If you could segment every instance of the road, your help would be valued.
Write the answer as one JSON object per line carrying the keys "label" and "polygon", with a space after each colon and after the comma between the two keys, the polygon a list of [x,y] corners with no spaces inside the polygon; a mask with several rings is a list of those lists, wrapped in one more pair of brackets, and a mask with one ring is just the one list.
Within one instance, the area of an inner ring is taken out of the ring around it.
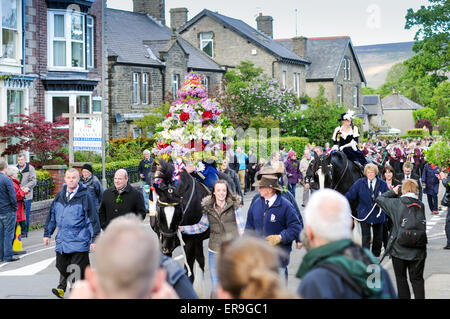
{"label": "road", "polygon": [[[42,241],[43,235],[43,229],[30,231],[29,237],[23,239],[23,246],[27,253],[19,256],[20,260],[12,263],[0,263],[0,298],[46,299],[58,299],[51,292],[52,288],[56,287],[59,278],[59,274],[55,267],[54,236],[53,237],[50,246],[44,246]],[[427,229],[429,242],[424,276],[425,282],[426,298],[433,299],[439,298],[450,299],[450,251],[442,249],[446,242],[444,229],[446,212],[438,215],[431,215],[426,202]],[[291,254],[291,260],[288,270],[288,287],[292,292],[296,291],[300,281],[295,275],[305,253],[305,249],[299,250],[294,248]],[[208,268],[208,262],[206,266],[201,297],[209,299],[210,283]],[[387,257],[382,264],[388,271],[395,287],[395,278],[391,262]],[[256,192],[251,192],[245,196],[245,203],[243,210],[245,216],[252,198]],[[178,247],[174,252],[174,258],[182,264],[183,262],[181,251]],[[301,201],[302,188],[298,187],[297,192],[298,203],[301,208]],[[204,241],[205,256],[207,261],[207,248],[208,241]],[[143,222],[148,225],[148,220]]]}

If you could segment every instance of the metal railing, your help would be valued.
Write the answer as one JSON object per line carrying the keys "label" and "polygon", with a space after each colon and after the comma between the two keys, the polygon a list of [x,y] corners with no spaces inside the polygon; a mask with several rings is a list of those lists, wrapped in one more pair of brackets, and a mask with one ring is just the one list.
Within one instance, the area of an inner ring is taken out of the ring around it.
{"label": "metal railing", "polygon": [[33,202],[41,201],[51,199],[55,197],[52,195],[55,185],[55,184],[52,178],[48,178],[50,179],[42,180],[38,180],[34,188],[33,189]]}
{"label": "metal railing", "polygon": [[[135,183],[141,181],[138,171],[138,167],[134,167],[127,167],[123,168],[128,172],[129,183]],[[117,170],[106,170],[105,172],[107,184],[107,187],[114,185],[114,175],[116,171]],[[102,178],[102,174],[101,170],[100,172],[95,171],[94,174],[101,182]]]}

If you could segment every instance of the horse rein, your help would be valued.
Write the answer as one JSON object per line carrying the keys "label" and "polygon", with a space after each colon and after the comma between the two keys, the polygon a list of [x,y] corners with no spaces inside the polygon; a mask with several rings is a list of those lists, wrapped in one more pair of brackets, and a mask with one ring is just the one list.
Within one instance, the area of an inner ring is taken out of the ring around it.
{"label": "horse rein", "polygon": [[341,177],[334,187],[333,190],[337,190],[336,189],[342,180],[345,175],[348,168],[348,165],[349,161],[347,158],[346,165],[346,166],[343,173],[342,173]]}

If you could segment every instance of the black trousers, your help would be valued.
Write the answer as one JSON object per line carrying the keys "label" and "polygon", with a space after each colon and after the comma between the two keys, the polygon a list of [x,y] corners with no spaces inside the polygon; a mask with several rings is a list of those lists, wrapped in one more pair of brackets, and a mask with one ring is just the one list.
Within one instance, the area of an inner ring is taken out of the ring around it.
{"label": "black trousers", "polygon": [[411,296],[407,278],[407,270],[409,274],[409,279],[411,283],[414,294],[415,299],[425,299],[425,293],[423,273],[424,273],[425,259],[410,261],[392,257],[392,262],[396,279],[398,294],[398,299],[411,299]]}
{"label": "black trousers", "polygon": [[90,264],[89,257],[89,252],[83,252],[67,253],[69,254],[63,253],[61,254],[57,252],[56,255],[56,267],[60,273],[60,279],[59,284],[57,288],[62,289],[66,292],[67,285],[67,281],[70,280],[72,285],[75,281],[79,280],[84,279],[85,269]]}
{"label": "black trousers", "polygon": [[387,245],[392,228],[393,225],[391,220],[390,218],[386,218],[385,222],[383,223],[382,238],[383,246],[386,251]]}
{"label": "black trousers", "polygon": [[383,228],[383,223],[375,224],[371,224],[364,222],[361,223],[362,239],[362,244],[363,248],[366,248],[370,250],[371,232],[372,228],[373,234],[372,247],[371,251],[375,257],[379,257],[381,253],[382,242]]}

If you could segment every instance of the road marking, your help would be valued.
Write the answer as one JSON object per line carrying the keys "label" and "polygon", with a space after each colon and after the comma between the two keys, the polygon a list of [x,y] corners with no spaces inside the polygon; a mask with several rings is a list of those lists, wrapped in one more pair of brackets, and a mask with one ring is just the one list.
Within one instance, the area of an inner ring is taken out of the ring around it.
{"label": "road marking", "polygon": [[[34,251],[23,255],[19,255],[18,258],[22,259],[23,257],[32,255],[33,254],[43,251],[51,249],[52,249],[56,246],[50,246],[50,247]],[[9,264],[10,263],[2,263],[4,264],[0,264],[0,268],[1,268]]]}
{"label": "road marking", "polygon": [[2,272],[0,272],[0,276],[30,276],[34,275],[43,270],[47,268],[52,262],[56,260],[56,256],[51,258],[47,259],[33,264],[16,269],[8,271]]}

